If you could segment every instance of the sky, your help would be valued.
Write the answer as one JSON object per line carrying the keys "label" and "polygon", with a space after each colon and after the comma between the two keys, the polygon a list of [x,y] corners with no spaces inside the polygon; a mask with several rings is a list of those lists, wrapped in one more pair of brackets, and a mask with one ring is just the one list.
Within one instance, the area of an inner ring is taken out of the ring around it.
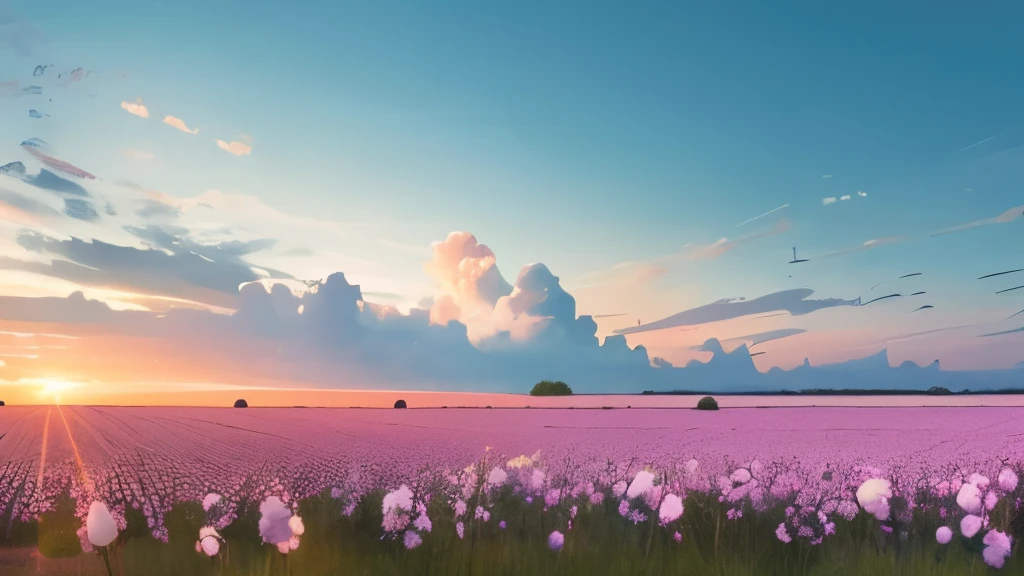
{"label": "sky", "polygon": [[[1012,2],[937,7],[934,3],[122,2],[0,3],[0,165],[20,162],[24,170],[0,174],[0,383],[20,389],[85,385],[116,392],[154,382],[159,390],[259,380],[277,385],[404,387],[431,371],[426,364],[402,374],[357,357],[359,380],[326,381],[297,368],[284,343],[310,338],[311,327],[256,334],[236,327],[221,337],[224,350],[193,350],[207,326],[244,309],[239,286],[285,284],[259,330],[292,313],[291,304],[306,306],[304,284],[334,273],[359,286],[359,296],[342,295],[328,313],[359,304],[357,348],[374,340],[380,364],[395,364],[408,349],[395,347],[388,321],[498,363],[594,367],[588,350],[606,337],[681,367],[692,360],[706,361],[705,339],[754,347],[757,369],[849,361],[886,349],[893,364],[939,360],[945,370],[1009,369],[1024,361],[1024,273],[978,278],[1024,267],[1024,82],[1013,71],[1024,44],[1016,29],[1024,8]],[[244,358],[282,360],[272,379]],[[125,360],[125,350],[145,351],[146,362]],[[174,331],[154,328],[156,320],[174,318]],[[338,328],[317,338],[348,342]],[[425,379],[443,389],[447,382],[437,374]]]}

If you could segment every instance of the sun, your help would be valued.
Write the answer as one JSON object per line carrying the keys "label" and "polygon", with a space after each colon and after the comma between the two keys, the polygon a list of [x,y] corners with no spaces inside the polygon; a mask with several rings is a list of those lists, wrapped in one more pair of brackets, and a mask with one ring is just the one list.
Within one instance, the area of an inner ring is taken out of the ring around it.
{"label": "sun", "polygon": [[61,393],[68,390],[81,386],[81,383],[54,379],[40,379],[39,382],[41,386],[39,393],[42,396],[54,399],[55,403],[60,403]]}

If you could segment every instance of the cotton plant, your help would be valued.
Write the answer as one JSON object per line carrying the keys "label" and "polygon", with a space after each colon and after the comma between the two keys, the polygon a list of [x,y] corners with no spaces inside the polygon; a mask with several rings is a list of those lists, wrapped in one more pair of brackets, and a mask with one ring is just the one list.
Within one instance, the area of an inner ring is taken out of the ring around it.
{"label": "cotton plant", "polygon": [[263,542],[275,545],[280,552],[284,554],[297,549],[300,543],[300,537],[304,532],[305,528],[302,519],[287,505],[278,496],[270,496],[260,504],[259,532]]}
{"label": "cotton plant", "polygon": [[384,531],[382,538],[401,538],[406,549],[411,550],[422,544],[424,536],[432,531],[433,525],[428,513],[428,506],[431,496],[427,494],[418,497],[408,485],[403,484],[398,488],[385,494],[382,505],[382,527]]}

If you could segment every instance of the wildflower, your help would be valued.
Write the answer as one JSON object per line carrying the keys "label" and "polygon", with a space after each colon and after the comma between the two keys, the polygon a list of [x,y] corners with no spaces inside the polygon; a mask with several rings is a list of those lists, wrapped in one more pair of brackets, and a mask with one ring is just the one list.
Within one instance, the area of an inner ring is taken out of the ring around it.
{"label": "wildflower", "polygon": [[501,530],[505,530],[507,526],[506,522],[503,520],[499,522],[499,527]]}
{"label": "wildflower", "polygon": [[487,483],[493,486],[499,486],[503,484],[506,480],[508,475],[505,471],[498,467],[494,467],[491,471],[488,476]]}
{"label": "wildflower", "polygon": [[403,542],[406,549],[411,550],[417,547],[422,543],[422,539],[418,533],[412,530],[405,531]]}
{"label": "wildflower", "polygon": [[738,519],[742,517],[742,510],[738,509],[729,509],[727,512],[727,519],[734,520]]}
{"label": "wildflower", "polygon": [[418,530],[427,532],[431,532],[432,528],[432,523],[427,515],[424,513],[417,517],[413,523],[414,527]]}
{"label": "wildflower", "polygon": [[681,542],[682,538],[682,534],[680,532],[676,531],[673,535],[673,540],[678,543]]}
{"label": "wildflower", "polygon": [[463,522],[459,521],[456,525],[456,531],[459,538],[459,539],[463,539],[464,535],[464,530],[465,530]]}
{"label": "wildflower", "polygon": [[627,500],[621,500],[618,507],[618,511],[620,515],[624,517],[628,516],[630,509],[629,504]]}
{"label": "wildflower", "polygon": [[596,492],[591,494],[589,498],[591,504],[595,506],[599,505],[603,502],[605,494],[601,492]]}
{"label": "wildflower", "polygon": [[683,503],[680,497],[674,494],[667,494],[663,500],[659,509],[659,520],[662,525],[666,525],[676,520],[681,517],[684,511]]}
{"label": "wildflower", "polygon": [[780,523],[777,528],[775,532],[776,535],[779,540],[784,543],[790,543],[792,540],[791,536],[788,533],[785,523]]}
{"label": "wildflower", "polygon": [[538,490],[543,486],[546,476],[544,472],[540,470],[534,469],[531,479],[531,485],[533,489]]}
{"label": "wildflower", "polygon": [[617,481],[612,487],[612,492],[616,498],[620,498],[626,491],[627,487],[627,483],[624,481]]}
{"label": "wildflower", "polygon": [[88,540],[93,546],[100,547],[104,547],[112,543],[118,537],[118,530],[114,519],[104,503],[99,501],[93,501],[90,506],[86,522],[86,527]]}
{"label": "wildflower", "polygon": [[548,541],[549,548],[555,551],[559,551],[563,547],[564,543],[564,535],[560,532],[556,530],[552,532],[549,536]]}
{"label": "wildflower", "polygon": [[559,503],[560,499],[560,490],[550,489],[545,497],[545,504],[549,507],[554,507]]}
{"label": "wildflower", "polygon": [[454,504],[454,509],[456,517],[459,517],[466,513],[467,504],[463,500],[459,500]]}
{"label": "wildflower", "polygon": [[1010,537],[1003,533],[995,530],[990,530],[984,537],[983,542],[986,546],[982,553],[983,558],[986,563],[992,567],[999,569],[1004,565],[1006,559],[1011,555],[1012,541]]}
{"label": "wildflower", "polygon": [[940,544],[946,545],[951,541],[953,534],[951,529],[947,526],[943,526],[938,528],[936,532],[936,541]]}
{"label": "wildflower", "polygon": [[1009,468],[1004,468],[999,474],[997,478],[998,484],[1001,490],[1005,492],[1011,492],[1015,490],[1019,481],[1018,477],[1014,471]]}
{"label": "wildflower", "polygon": [[983,522],[981,518],[975,515],[966,515],[961,521],[961,533],[968,538],[973,538],[979,531],[982,527]]}
{"label": "wildflower", "polygon": [[856,493],[857,500],[863,509],[873,515],[879,520],[884,520],[888,518],[890,512],[889,499],[892,497],[891,486],[887,480],[874,478],[866,481],[859,487]]}
{"label": "wildflower", "polygon": [[653,485],[655,477],[652,473],[645,470],[638,472],[626,492],[627,498],[635,498],[646,493],[653,488]]}

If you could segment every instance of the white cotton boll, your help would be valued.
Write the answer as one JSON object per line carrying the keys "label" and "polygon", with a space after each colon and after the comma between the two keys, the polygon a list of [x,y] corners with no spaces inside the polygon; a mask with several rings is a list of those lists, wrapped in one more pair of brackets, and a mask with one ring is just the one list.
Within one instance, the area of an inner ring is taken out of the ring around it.
{"label": "white cotton boll", "polygon": [[1011,492],[1016,489],[1019,481],[1017,474],[1009,468],[1005,468],[998,474],[998,484],[1001,490],[1005,492]]}
{"label": "white cotton boll", "polygon": [[202,550],[206,554],[211,557],[216,555],[219,553],[220,545],[220,541],[216,538],[211,536],[204,538],[200,541]]}
{"label": "white cotton boll", "polygon": [[292,531],[289,522],[292,513],[277,496],[270,496],[260,506],[261,517],[259,521],[259,532],[264,541],[274,544],[287,546],[287,542],[292,536]]}
{"label": "white cotton boll", "polygon": [[1003,567],[1006,559],[1011,555],[1012,545],[1011,539],[1005,534],[996,530],[992,530],[987,533],[983,539],[983,542],[986,546],[982,553],[984,561],[992,567],[998,569]]}
{"label": "white cotton boll", "polygon": [[88,539],[93,546],[100,547],[104,547],[112,543],[118,537],[118,532],[116,523],[105,504],[99,501],[94,501],[90,506],[86,522],[86,527]]}
{"label": "white cotton boll", "polygon": [[506,481],[507,477],[507,473],[499,467],[494,467],[491,471],[488,476],[488,484],[495,486],[500,486]]}
{"label": "white cotton boll", "polygon": [[943,526],[938,528],[936,532],[936,541],[940,544],[948,544],[951,540],[953,535],[952,531],[949,527]]}
{"label": "white cotton boll", "polygon": [[982,506],[981,493],[977,485],[973,483],[966,483],[961,486],[956,498],[956,502],[962,509],[970,514],[977,514],[981,512]]}
{"label": "white cotton boll", "polygon": [[544,472],[540,470],[536,469],[533,472],[531,479],[531,485],[534,490],[538,490],[543,487],[546,476]]}
{"label": "white cotton boll", "polygon": [[659,511],[659,521],[664,525],[676,520],[683,514],[684,510],[683,503],[680,497],[674,494],[667,494],[662,502]]}
{"label": "white cotton boll", "polygon": [[888,518],[890,510],[889,508],[888,499],[892,497],[891,486],[887,480],[881,479],[869,479],[862,484],[858,489],[856,493],[857,500],[863,509],[874,516],[879,520],[884,520]]}
{"label": "white cotton boll", "polygon": [[985,490],[989,486],[990,482],[989,478],[978,473],[974,473],[968,478],[967,482],[976,486],[981,490]]}
{"label": "white cotton boll", "polygon": [[396,509],[400,509],[406,511],[411,511],[413,506],[413,494],[410,488],[403,484],[400,488],[385,495],[383,502],[383,512],[385,515]]}
{"label": "white cotton boll", "polygon": [[730,481],[734,484],[745,484],[750,481],[752,477],[750,472],[747,469],[741,468],[733,472],[729,477]]}
{"label": "white cotton boll", "polygon": [[289,527],[294,535],[302,535],[304,532],[304,525],[302,519],[298,515],[294,515],[289,519],[288,523]]}
{"label": "white cotton boll", "polygon": [[975,536],[982,527],[983,522],[980,517],[973,515],[966,515],[961,521],[961,533],[967,538],[971,538]]}
{"label": "white cotton boll", "polygon": [[205,496],[202,503],[204,511],[208,511],[214,506],[220,502],[221,498],[220,494],[211,493]]}
{"label": "white cotton boll", "polygon": [[626,494],[628,498],[634,498],[646,493],[653,488],[653,485],[655,477],[653,473],[646,471],[639,471],[627,490]]}

